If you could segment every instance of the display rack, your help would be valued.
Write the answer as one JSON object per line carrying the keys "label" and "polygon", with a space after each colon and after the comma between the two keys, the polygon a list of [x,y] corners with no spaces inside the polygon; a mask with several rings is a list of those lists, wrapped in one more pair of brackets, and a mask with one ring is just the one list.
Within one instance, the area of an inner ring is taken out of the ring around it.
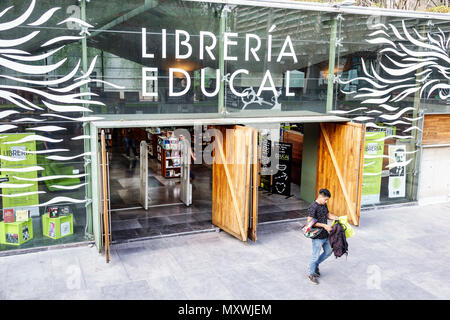
{"label": "display rack", "polygon": [[33,238],[33,229],[32,218],[30,218],[26,221],[19,221],[7,223],[3,221],[0,222],[0,243],[2,244],[19,246],[29,241]]}
{"label": "display rack", "polygon": [[181,167],[180,144],[178,138],[172,137],[158,136],[158,147],[157,145],[158,153],[158,158],[161,163],[161,175],[165,178],[175,178],[181,176]]}
{"label": "display rack", "polygon": [[43,235],[50,238],[55,239],[59,239],[73,234],[73,214],[66,215],[53,218],[50,218],[48,213],[42,216],[42,225]]}

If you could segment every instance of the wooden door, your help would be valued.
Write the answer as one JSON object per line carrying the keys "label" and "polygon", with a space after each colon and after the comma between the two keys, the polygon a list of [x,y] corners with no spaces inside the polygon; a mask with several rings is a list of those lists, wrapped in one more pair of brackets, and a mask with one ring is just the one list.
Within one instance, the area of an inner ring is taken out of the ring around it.
{"label": "wooden door", "polygon": [[105,134],[104,130],[101,131],[100,156],[100,165],[101,169],[100,173],[101,187],[101,202],[102,206],[101,210],[102,224],[102,235],[103,247],[105,255],[106,261],[108,264],[110,261],[110,252],[111,232],[110,213],[109,174],[109,167],[108,154],[106,150]]}
{"label": "wooden door", "polygon": [[222,139],[215,138],[213,173],[213,186],[212,223],[227,232],[245,242],[249,238],[256,242],[257,213],[258,163],[257,130],[253,128],[241,126],[219,126],[215,128],[221,133]]}
{"label": "wooden door", "polygon": [[349,123],[320,123],[320,134],[318,150],[318,160],[316,184],[316,195],[321,188],[327,188],[333,194],[328,202],[328,207],[331,213],[340,216],[347,215],[350,223],[354,225],[359,225],[359,221],[361,202],[361,195],[363,164],[365,137],[365,128],[363,124]]}

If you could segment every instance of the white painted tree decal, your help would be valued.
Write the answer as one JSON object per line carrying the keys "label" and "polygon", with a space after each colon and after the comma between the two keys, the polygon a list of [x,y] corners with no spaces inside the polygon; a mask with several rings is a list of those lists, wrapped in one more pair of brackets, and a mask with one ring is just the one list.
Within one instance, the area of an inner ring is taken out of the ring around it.
{"label": "white painted tree decal", "polygon": [[[339,84],[348,84],[356,80],[364,80],[372,87],[362,87],[355,92],[340,91],[346,94],[355,94],[354,99],[363,98],[361,102],[362,107],[348,111],[335,110],[335,113],[348,113],[363,109],[368,116],[361,116],[353,119],[357,121],[367,121],[373,119],[370,115],[374,113],[383,113],[376,109],[365,107],[363,105],[375,106],[389,112],[378,116],[386,121],[398,121],[384,123],[391,125],[402,124],[411,124],[410,128],[402,132],[408,132],[421,129],[411,125],[422,117],[412,119],[403,116],[403,120],[398,120],[405,113],[415,109],[411,107],[400,108],[390,105],[401,101],[413,94],[419,93],[420,98],[428,98],[434,93],[438,92],[440,99],[446,99],[450,97],[450,85],[429,77],[436,71],[450,81],[450,68],[444,65],[450,66],[449,47],[450,41],[438,27],[440,33],[435,36],[428,33],[426,37],[422,36],[414,29],[415,36],[411,35],[406,26],[402,20],[402,33],[393,25],[377,24],[380,29],[370,34],[367,42],[373,44],[383,44],[388,46],[380,51],[395,67],[387,67],[382,62],[378,63],[381,69],[389,78],[381,76],[375,69],[372,62],[368,71],[365,62],[361,58],[364,76],[346,80],[338,79]],[[375,124],[369,121],[366,126],[373,127],[379,127]],[[413,77],[405,77],[413,72],[416,72]],[[392,38],[386,31],[391,32],[396,39]],[[413,49],[407,47],[406,43],[414,47]],[[399,138],[411,138],[411,136],[403,136]]]}
{"label": "white painted tree decal", "polygon": [[[97,94],[89,92],[69,93],[91,82],[101,82],[118,89],[123,89],[123,87],[98,79],[91,79],[90,76],[95,66],[97,56],[92,60],[86,74],[80,70],[81,58],[77,63],[73,70],[64,76],[54,80],[31,80],[25,75],[37,75],[44,76],[64,65],[68,58],[49,65],[45,65],[45,59],[52,56],[66,46],[64,45],[42,54],[32,55],[28,52],[14,48],[35,38],[42,31],[33,31],[23,37],[16,39],[4,40],[8,33],[15,28],[26,26],[36,27],[47,23],[61,7],[56,7],[47,11],[35,21],[28,21],[35,7],[36,0],[31,0],[31,4],[25,12],[16,19],[6,22],[0,23],[0,66],[4,69],[24,74],[21,78],[0,73],[0,77],[14,81],[22,85],[0,85],[0,97],[8,101],[21,111],[43,111],[43,108],[14,92],[18,90],[31,93],[39,97],[41,103],[54,113],[39,113],[39,116],[45,119],[29,117],[8,121],[8,117],[14,114],[20,114],[17,110],[0,111],[0,119],[7,120],[8,124],[0,124],[0,132],[8,132],[18,127],[13,124],[22,122],[39,123],[50,117],[55,117],[73,122],[84,122],[102,119],[102,117],[82,116],[74,118],[65,116],[60,113],[75,112],[93,112],[86,106],[93,105],[105,106],[103,102],[92,100]],[[26,129],[36,133],[13,143],[17,143],[29,141],[42,141],[54,143],[60,143],[65,139],[54,139],[38,134],[40,132],[47,132],[64,131],[68,129],[61,124],[61,126],[50,125],[44,126],[36,125]],[[79,19],[71,17],[58,23],[60,25],[67,22],[78,23],[82,30],[79,36],[61,36],[48,40],[41,44],[42,48],[65,41],[71,41],[83,39],[89,33],[88,29],[91,25]],[[86,174],[82,173],[77,175],[66,175],[44,176],[33,179],[11,177],[15,180],[32,181],[42,181],[63,178],[75,178],[86,177]],[[38,206],[43,206],[62,202],[83,203],[86,199],[74,199],[67,197],[56,197]],[[47,159],[54,161],[64,161],[82,157],[90,156],[90,152],[81,154],[67,156],[55,155],[46,156]],[[26,151],[38,154],[44,154],[66,152],[71,150],[65,149],[48,149],[49,150]],[[52,185],[53,188],[64,190],[74,190],[87,184],[83,183],[75,186]],[[0,188],[26,187],[30,184],[0,184]],[[17,172],[42,171],[42,167],[35,166],[31,168],[20,168]],[[0,155],[1,159],[9,161],[16,161],[20,164],[20,159]],[[67,137],[67,139],[75,140],[88,139],[90,136],[83,135],[76,137]],[[11,6],[0,12],[0,18],[8,12],[14,6]],[[47,90],[31,88],[27,85],[45,86]],[[65,87],[57,88],[49,87],[56,85],[65,85]],[[24,195],[17,193],[17,198]],[[83,98],[90,97],[89,101]]]}
{"label": "white painted tree decal", "polygon": [[[389,135],[378,140],[395,139],[410,140],[414,138],[410,133],[414,130],[422,131],[415,123],[423,117],[409,118],[403,115],[415,109],[411,106],[405,106],[401,108],[394,105],[412,95],[417,95],[421,98],[429,98],[433,93],[438,95],[440,99],[446,99],[450,97],[450,85],[432,77],[436,72],[450,81],[450,61],[449,52],[450,38],[447,38],[440,28],[436,28],[440,31],[434,35],[427,33],[424,37],[413,27],[413,34],[409,31],[403,19],[401,31],[392,24],[377,24],[374,28],[380,29],[369,34],[368,43],[386,45],[379,53],[383,55],[390,62],[390,66],[386,66],[384,62],[379,62],[379,66],[382,72],[378,72],[371,62],[369,71],[362,57],[361,60],[363,75],[359,77],[345,80],[338,78],[338,83],[346,85],[356,80],[363,80],[371,87],[363,87],[353,92],[340,90],[347,95],[352,95],[356,99],[362,99],[360,107],[348,111],[340,110],[333,111],[338,114],[348,114],[360,110],[366,115],[355,116],[353,120],[366,123],[366,127],[383,128],[372,122],[375,114],[385,125],[408,125],[407,129],[403,130],[403,134]],[[411,163],[412,159],[399,163],[391,163],[387,168],[401,165],[405,166]],[[416,150],[407,152],[405,154],[414,154]],[[388,157],[383,155],[371,157]],[[370,160],[370,155],[364,157]]]}

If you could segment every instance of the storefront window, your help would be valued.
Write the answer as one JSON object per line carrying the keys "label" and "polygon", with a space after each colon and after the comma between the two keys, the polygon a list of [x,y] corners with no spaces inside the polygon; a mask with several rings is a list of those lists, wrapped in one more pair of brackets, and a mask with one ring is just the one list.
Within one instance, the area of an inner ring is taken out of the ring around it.
{"label": "storefront window", "polygon": [[433,88],[433,84],[442,83],[445,72],[441,62],[446,59],[443,47],[447,38],[442,34],[436,32],[438,26],[448,30],[448,22],[415,19],[372,16],[340,15],[336,62],[338,79],[336,81],[334,96],[334,113],[348,116],[356,121],[366,123],[366,138],[362,192],[362,206],[416,200],[416,194],[420,150],[417,146],[421,140],[423,111],[446,105],[446,89]]}
{"label": "storefront window", "polygon": [[243,6],[235,6],[227,16],[227,31],[230,45],[225,63],[227,77],[226,90],[226,109],[229,114],[242,116],[246,114],[273,115],[288,111],[311,113],[326,113],[327,86],[330,30],[333,18],[333,14],[298,10]]}
{"label": "storefront window", "polygon": [[[218,113],[218,82],[215,70],[218,69],[219,58],[218,51],[218,40],[221,5],[206,3],[179,1],[165,1],[161,2],[143,1],[132,10],[122,13],[114,12],[122,7],[122,1],[115,1],[107,7],[108,16],[99,14],[89,3],[87,21],[95,27],[87,39],[88,47],[89,61],[94,61],[91,77],[102,81],[92,85],[89,89],[97,94],[96,100],[102,101],[103,105],[93,106],[94,114],[125,114],[129,115],[144,114],[181,114]],[[207,53],[205,49],[200,50],[200,45],[207,47],[211,45],[213,40],[217,45]],[[205,90],[210,96],[202,94],[201,79]],[[200,36],[203,30],[208,33]]]}
{"label": "storefront window", "polygon": [[[83,112],[76,112],[75,104],[81,108],[79,90],[66,90],[81,73],[81,46],[78,40],[80,30],[72,28],[73,22],[64,20],[68,18],[72,2],[67,0],[64,8],[54,8],[54,1],[2,1],[0,8],[2,13],[0,37],[2,41],[0,64],[0,116],[2,123],[0,127],[0,140],[1,160],[0,177],[1,195],[0,250],[20,249],[83,241],[87,240],[87,225],[85,188],[88,180],[85,170],[85,159],[88,155],[84,147]],[[70,38],[58,38],[62,36]]]}

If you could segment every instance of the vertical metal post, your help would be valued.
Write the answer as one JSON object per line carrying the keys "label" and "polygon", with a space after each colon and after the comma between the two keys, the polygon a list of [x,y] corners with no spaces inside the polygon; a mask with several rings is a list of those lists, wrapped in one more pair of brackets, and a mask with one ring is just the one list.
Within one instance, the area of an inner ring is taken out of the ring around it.
{"label": "vertical metal post", "polygon": [[218,79],[220,88],[219,87],[218,102],[218,114],[225,114],[225,83],[224,79],[225,71],[224,54],[223,50],[224,46],[224,34],[226,30],[227,10],[228,10],[225,5],[222,9],[220,16],[219,39],[219,63],[220,75],[221,79]]}
{"label": "vertical metal post", "polygon": [[[87,199],[92,199],[92,183],[91,176],[92,170],[91,163],[90,161],[85,163],[85,170],[87,182],[85,189],[85,194]],[[86,208],[86,222],[87,226],[86,231],[86,237],[92,237],[93,232],[92,221],[92,203],[89,203]],[[86,36],[81,40],[82,60],[82,69],[85,74],[88,69],[87,42]],[[80,0],[81,16],[81,20],[86,21],[86,0]],[[84,143],[84,152],[90,152],[91,150],[90,139],[83,139]],[[90,127],[88,123],[83,123],[83,135],[90,135]],[[88,85],[86,84],[79,89],[83,93],[89,91]],[[83,96],[83,99],[90,99],[90,96]],[[83,116],[87,116],[87,113],[83,111]],[[87,104],[83,104],[84,108],[89,106]]]}
{"label": "vertical metal post", "polygon": [[93,170],[91,170],[92,196],[92,226],[93,230],[94,238],[98,251],[101,252],[103,248],[102,245],[102,231],[101,208],[100,183],[101,177],[100,162],[99,151],[98,134],[98,130],[94,123],[90,123],[91,141],[93,142],[91,146],[91,154],[92,166]]}
{"label": "vertical metal post", "polygon": [[[418,187],[419,186],[415,185],[418,180],[416,175],[419,170],[421,161],[420,161],[422,149],[421,144],[422,139],[422,135],[416,130],[412,131],[412,137],[410,141],[410,151],[414,151],[417,147],[419,151],[411,155],[415,158],[414,159],[411,164],[412,172],[408,177],[406,169],[406,177],[407,183],[409,179],[409,189],[406,195],[411,197],[411,200],[416,200]],[[417,91],[414,95],[414,103],[413,118],[417,118],[419,116],[423,116],[423,112],[420,112],[421,106],[421,102],[420,91]],[[417,121],[417,127],[423,129],[423,119]],[[427,27],[423,26],[422,31],[422,36],[425,36]],[[420,68],[417,72],[418,75],[424,68]],[[419,47],[418,50],[423,51],[422,47]],[[418,77],[416,75],[416,80]]]}
{"label": "vertical metal post", "polygon": [[336,53],[336,49],[337,27],[338,21],[337,17],[334,17],[331,23],[330,32],[330,36],[329,59],[328,78],[327,87],[327,91],[326,112],[328,113],[333,110],[334,82],[335,60]]}

